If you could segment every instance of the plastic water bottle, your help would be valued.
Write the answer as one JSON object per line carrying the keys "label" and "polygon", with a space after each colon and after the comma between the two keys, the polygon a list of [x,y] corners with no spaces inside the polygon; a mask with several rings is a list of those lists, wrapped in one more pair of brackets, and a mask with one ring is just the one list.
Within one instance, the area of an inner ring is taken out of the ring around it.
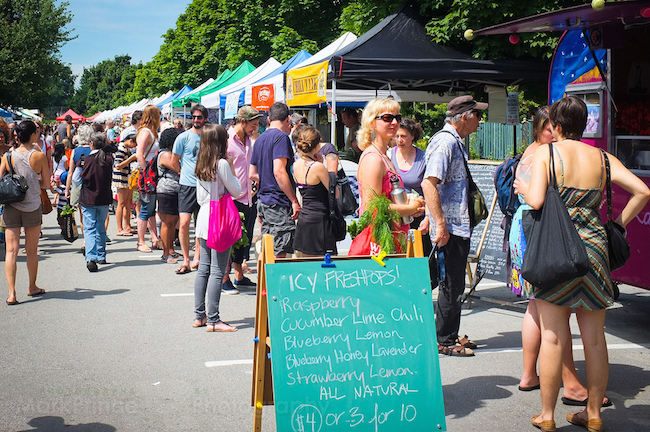
{"label": "plastic water bottle", "polygon": [[[408,199],[406,191],[401,187],[398,178],[393,178],[389,181],[391,182],[392,189],[390,193],[391,201],[396,204],[408,204]],[[403,224],[410,224],[413,220],[413,216],[404,216],[401,218]]]}

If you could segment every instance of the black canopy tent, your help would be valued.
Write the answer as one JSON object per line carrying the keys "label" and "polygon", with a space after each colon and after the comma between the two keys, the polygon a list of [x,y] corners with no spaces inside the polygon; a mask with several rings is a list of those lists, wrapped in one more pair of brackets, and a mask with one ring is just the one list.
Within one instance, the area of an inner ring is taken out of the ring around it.
{"label": "black canopy tent", "polygon": [[507,60],[497,61],[477,59],[450,48],[433,43],[421,24],[416,5],[408,3],[399,10],[382,21],[354,42],[335,53],[331,56],[328,78],[339,88],[426,90],[436,92],[444,92],[450,90],[468,91],[474,86],[487,84],[504,86],[515,84],[523,80],[546,80],[548,73],[548,63],[535,60],[526,61],[516,60]]}
{"label": "black canopy tent", "polygon": [[[437,93],[466,92],[480,86],[488,85],[500,86],[513,85],[523,81],[546,81],[548,74],[549,63],[537,60],[500,60],[496,61],[477,59],[448,47],[444,47],[434,43],[420,22],[420,16],[416,5],[409,3],[382,21],[355,41],[333,54],[329,62],[328,80],[331,81],[332,95],[332,111],[336,113],[336,89],[412,90],[428,91]],[[336,136],[335,121],[332,121],[332,137]]]}

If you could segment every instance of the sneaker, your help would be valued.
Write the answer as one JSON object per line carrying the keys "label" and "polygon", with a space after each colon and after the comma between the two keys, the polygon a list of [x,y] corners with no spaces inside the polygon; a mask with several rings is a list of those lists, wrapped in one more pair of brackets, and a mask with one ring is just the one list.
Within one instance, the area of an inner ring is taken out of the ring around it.
{"label": "sneaker", "polygon": [[88,261],[86,266],[89,272],[96,272],[98,271],[98,267],[96,262],[94,261]]}
{"label": "sneaker", "polygon": [[244,277],[242,280],[238,281],[235,279],[233,283],[235,284],[233,285],[237,287],[242,286],[248,286],[253,287],[257,285],[248,278],[249,277]]}
{"label": "sneaker", "polygon": [[239,292],[235,287],[230,280],[228,280],[222,284],[222,293],[227,294],[239,294]]}
{"label": "sneaker", "polygon": [[107,259],[102,259],[98,261],[97,264],[105,265],[108,264],[106,260]]}
{"label": "sneaker", "polygon": [[106,243],[110,243],[113,241],[106,235],[105,234],[105,239]]}

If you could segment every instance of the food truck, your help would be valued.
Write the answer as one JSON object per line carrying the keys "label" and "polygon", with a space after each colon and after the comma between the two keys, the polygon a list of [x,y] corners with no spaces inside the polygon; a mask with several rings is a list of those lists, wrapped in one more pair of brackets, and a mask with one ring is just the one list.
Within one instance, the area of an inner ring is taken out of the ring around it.
{"label": "food truck", "polygon": [[[588,121],[583,141],[604,149],[618,158],[630,170],[650,186],[650,0],[640,0],[606,2],[602,0],[594,0],[592,3],[541,14],[474,31],[472,36],[509,35],[510,43],[518,43],[518,34],[534,32],[563,32],[552,59],[548,83],[550,104],[566,95],[582,97],[588,108]],[[650,203],[627,227],[627,238],[631,247],[631,256],[626,265],[612,273],[614,280],[650,290]],[[629,199],[629,193],[612,184],[613,218],[617,217]],[[606,205],[602,205],[602,217],[606,220]]]}

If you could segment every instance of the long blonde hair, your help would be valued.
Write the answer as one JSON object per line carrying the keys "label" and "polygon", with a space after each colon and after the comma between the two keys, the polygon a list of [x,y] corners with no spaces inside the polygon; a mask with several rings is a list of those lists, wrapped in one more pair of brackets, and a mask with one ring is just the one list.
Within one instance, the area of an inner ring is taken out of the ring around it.
{"label": "long blonde hair", "polygon": [[158,138],[158,130],[160,126],[160,121],[161,111],[157,106],[153,105],[149,105],[145,107],[143,113],[141,123],[139,127],[138,132],[144,128],[151,130],[154,135],[154,140]]}
{"label": "long blonde hair", "polygon": [[372,127],[372,122],[375,121],[375,117],[382,112],[389,111],[400,111],[400,103],[391,98],[378,98],[370,101],[368,103],[364,109],[361,120],[361,126],[357,134],[357,146],[363,151],[369,146],[370,146],[374,138],[374,131]]}

